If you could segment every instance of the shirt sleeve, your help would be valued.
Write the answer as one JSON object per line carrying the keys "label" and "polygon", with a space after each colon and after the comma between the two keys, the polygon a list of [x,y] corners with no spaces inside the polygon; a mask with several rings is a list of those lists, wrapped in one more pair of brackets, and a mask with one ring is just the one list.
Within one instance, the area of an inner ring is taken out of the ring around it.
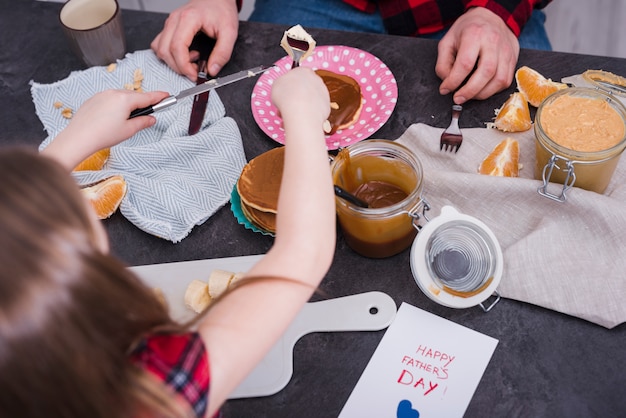
{"label": "shirt sleeve", "polygon": [[373,13],[378,7],[387,30],[391,34],[409,36],[422,35],[434,33],[452,25],[454,21],[470,8],[477,7],[484,7],[497,14],[503,20],[516,36],[519,36],[523,27],[530,18],[534,8],[544,8],[551,0],[450,0],[443,1],[431,0],[342,0],[346,3],[364,12]]}
{"label": "shirt sleeve", "polygon": [[370,0],[342,0],[346,3],[364,12],[371,13],[375,12],[377,8],[377,2]]}
{"label": "shirt sleeve", "polygon": [[207,409],[210,384],[210,374],[208,356],[203,342],[198,333],[194,332],[180,335],[160,334],[150,336],[143,340],[130,356],[132,362],[149,372],[189,403],[198,418],[204,417]]}
{"label": "shirt sleeve", "polygon": [[503,19],[503,20],[518,38],[527,21],[529,20],[532,13],[535,8],[539,9],[545,7],[551,0],[470,0],[465,2],[465,10],[474,7],[483,7],[493,12]]}

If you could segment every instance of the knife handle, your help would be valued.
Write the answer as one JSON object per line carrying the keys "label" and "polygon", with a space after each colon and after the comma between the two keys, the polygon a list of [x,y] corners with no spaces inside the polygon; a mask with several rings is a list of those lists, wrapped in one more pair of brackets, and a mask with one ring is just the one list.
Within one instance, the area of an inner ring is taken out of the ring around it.
{"label": "knife handle", "polygon": [[154,111],[153,106],[148,106],[148,107],[136,109],[131,112],[129,118],[130,119],[140,116],[143,116],[148,115],[154,113]]}
{"label": "knife handle", "polygon": [[164,109],[173,105],[177,102],[176,96],[169,96],[157,104],[146,107],[133,110],[130,114],[129,119],[131,119],[135,117],[148,115],[160,110]]}
{"label": "knife handle", "polygon": [[[200,130],[204,117],[210,91],[195,96],[192,107],[188,130],[188,135],[194,135]],[[209,80],[206,72],[206,66],[207,62],[204,58],[197,61],[199,70],[197,77],[197,85],[203,84]]]}

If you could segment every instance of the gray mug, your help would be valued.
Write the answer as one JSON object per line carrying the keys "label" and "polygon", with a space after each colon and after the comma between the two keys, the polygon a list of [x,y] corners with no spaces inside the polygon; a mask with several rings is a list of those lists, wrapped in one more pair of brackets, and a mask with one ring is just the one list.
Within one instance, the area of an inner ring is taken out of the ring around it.
{"label": "gray mug", "polygon": [[69,0],[63,7],[59,16],[62,27],[75,54],[89,67],[105,65],[116,62],[117,59],[123,58],[126,52],[126,43],[121,15],[121,10],[116,0]]}

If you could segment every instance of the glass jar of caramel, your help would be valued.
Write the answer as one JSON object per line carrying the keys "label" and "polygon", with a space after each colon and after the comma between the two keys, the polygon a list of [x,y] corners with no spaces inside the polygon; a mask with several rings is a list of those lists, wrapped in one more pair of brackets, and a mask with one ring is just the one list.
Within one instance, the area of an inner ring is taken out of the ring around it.
{"label": "glass jar of caramel", "polygon": [[367,203],[369,207],[361,207],[340,197],[336,197],[336,205],[339,223],[347,244],[356,252],[366,257],[381,258],[392,256],[410,247],[419,229],[418,221],[430,207],[422,196],[423,186],[423,171],[421,163],[416,155],[406,147],[393,141],[372,139],[361,141],[341,150],[332,163],[331,169],[334,184]]}
{"label": "glass jar of caramel", "polygon": [[[561,202],[566,200],[566,191],[575,186],[602,194],[607,187],[618,163],[620,156],[626,147],[626,107],[611,94],[601,90],[583,87],[573,87],[558,91],[547,98],[537,110],[534,127],[536,140],[536,153],[535,178],[544,181],[538,191],[541,195]],[[549,182],[562,183],[562,189],[556,193],[548,191]]]}

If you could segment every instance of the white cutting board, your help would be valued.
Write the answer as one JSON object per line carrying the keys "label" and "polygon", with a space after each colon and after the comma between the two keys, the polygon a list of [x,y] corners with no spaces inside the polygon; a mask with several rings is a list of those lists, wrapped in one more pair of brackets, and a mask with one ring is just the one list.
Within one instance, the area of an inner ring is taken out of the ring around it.
{"label": "white cutting board", "polygon": [[[384,329],[391,324],[396,312],[396,305],[391,297],[381,292],[368,292],[360,294],[316,302],[307,303],[281,338],[260,363],[231,395],[230,399],[250,397],[268,396],[277,393],[287,385],[293,373],[293,347],[303,335],[314,332],[355,331],[372,331]],[[149,287],[161,288],[169,305],[171,314],[174,319],[181,321],[193,318],[195,313],[184,306],[184,293],[189,283],[195,279],[206,281],[212,270],[219,269],[235,272],[246,272],[263,256],[259,255],[160,264],[130,267]]]}

